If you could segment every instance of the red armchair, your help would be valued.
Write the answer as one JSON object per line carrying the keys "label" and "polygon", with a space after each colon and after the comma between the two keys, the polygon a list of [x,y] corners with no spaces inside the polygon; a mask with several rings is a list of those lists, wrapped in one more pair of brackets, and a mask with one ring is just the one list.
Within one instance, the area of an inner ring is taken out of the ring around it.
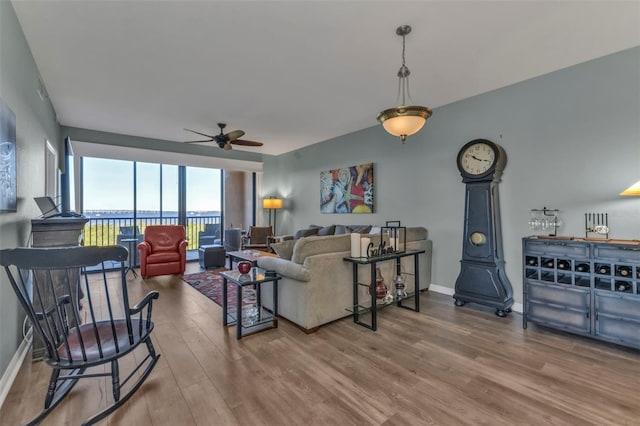
{"label": "red armchair", "polygon": [[155,225],[151,226],[147,226],[144,231],[144,241],[138,244],[140,256],[140,269],[143,279],[152,276],[175,274],[183,274],[185,270],[186,260],[186,248],[188,244],[186,240],[185,227],[177,225]]}

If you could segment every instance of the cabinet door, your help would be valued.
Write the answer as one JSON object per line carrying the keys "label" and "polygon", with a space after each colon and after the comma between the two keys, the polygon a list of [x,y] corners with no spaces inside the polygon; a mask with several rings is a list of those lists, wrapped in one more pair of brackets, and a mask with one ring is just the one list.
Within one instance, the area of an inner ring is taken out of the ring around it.
{"label": "cabinet door", "polygon": [[582,334],[590,334],[591,329],[590,312],[590,290],[526,281],[525,286],[527,293],[525,308],[526,320],[571,332]]}
{"label": "cabinet door", "polygon": [[594,292],[594,304],[596,316],[595,321],[595,333],[599,338],[628,346],[640,348],[640,297],[636,296],[600,291]]}

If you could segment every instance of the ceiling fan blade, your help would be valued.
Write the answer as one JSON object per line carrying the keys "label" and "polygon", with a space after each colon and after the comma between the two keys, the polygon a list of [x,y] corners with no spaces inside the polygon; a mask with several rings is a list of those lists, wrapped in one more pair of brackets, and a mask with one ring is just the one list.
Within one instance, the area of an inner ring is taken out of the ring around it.
{"label": "ceiling fan blade", "polygon": [[230,139],[228,140],[233,141],[241,137],[245,134],[245,132],[241,130],[236,130],[228,133],[225,135]]}
{"label": "ceiling fan blade", "polygon": [[230,142],[228,142],[223,148],[223,150],[228,151],[232,149],[232,146]]}
{"label": "ceiling fan blade", "polygon": [[203,133],[193,130],[185,128],[184,129],[184,130],[192,132],[206,137],[211,138],[212,141],[214,137],[214,136],[207,134]]}
{"label": "ceiling fan blade", "polygon": [[245,146],[250,146],[257,147],[265,145],[261,142],[258,142],[246,140],[233,140],[229,142],[232,144],[233,144]]}
{"label": "ceiling fan blade", "polygon": [[182,143],[199,143],[210,142],[215,141],[212,139],[208,139],[210,140],[205,140],[189,141],[185,141]]}

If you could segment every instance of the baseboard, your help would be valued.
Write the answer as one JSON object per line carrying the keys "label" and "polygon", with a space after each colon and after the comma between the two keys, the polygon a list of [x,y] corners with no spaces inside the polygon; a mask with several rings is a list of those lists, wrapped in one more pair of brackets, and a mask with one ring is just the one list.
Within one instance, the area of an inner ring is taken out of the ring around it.
{"label": "baseboard", "polygon": [[28,353],[32,340],[32,328],[29,328],[27,333],[10,362],[0,380],[0,408],[2,408],[4,402],[19,371],[21,367],[25,357]]}
{"label": "baseboard", "polygon": [[[444,294],[449,296],[453,296],[454,292],[455,292],[453,288],[451,288],[434,284],[430,284],[429,290],[437,293]],[[523,307],[522,303],[514,303],[511,309],[513,312],[522,313],[523,311]]]}

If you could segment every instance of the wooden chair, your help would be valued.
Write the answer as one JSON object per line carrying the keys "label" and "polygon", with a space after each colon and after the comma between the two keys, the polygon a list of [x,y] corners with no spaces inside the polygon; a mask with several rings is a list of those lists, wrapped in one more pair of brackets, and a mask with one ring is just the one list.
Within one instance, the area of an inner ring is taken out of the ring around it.
{"label": "wooden chair", "polygon": [[[5,270],[19,301],[31,322],[35,335],[42,340],[45,350],[44,361],[53,368],[44,403],[44,409],[28,424],[37,424],[55,408],[81,378],[111,377],[113,399],[108,407],[86,420],[84,424],[92,424],[104,418],[126,402],[147,378],[161,356],[155,352],[150,336],[154,326],[151,317],[153,299],[160,297],[157,291],[150,292],[137,304],[130,308],[125,273],[125,263],[128,253],[123,246],[100,247],[21,248],[0,250],[0,264]],[[130,354],[124,365],[134,365],[124,380],[120,380],[119,360]],[[100,273],[88,276],[85,268],[102,265]],[[106,272],[104,263],[120,265],[117,272]],[[144,343],[147,350],[131,352]],[[85,373],[88,367],[104,366]]]}
{"label": "wooden chair", "polygon": [[243,239],[243,249],[256,249],[266,251],[270,248],[269,247],[268,238],[273,236],[272,226],[261,227],[257,226],[250,226],[247,235]]}

